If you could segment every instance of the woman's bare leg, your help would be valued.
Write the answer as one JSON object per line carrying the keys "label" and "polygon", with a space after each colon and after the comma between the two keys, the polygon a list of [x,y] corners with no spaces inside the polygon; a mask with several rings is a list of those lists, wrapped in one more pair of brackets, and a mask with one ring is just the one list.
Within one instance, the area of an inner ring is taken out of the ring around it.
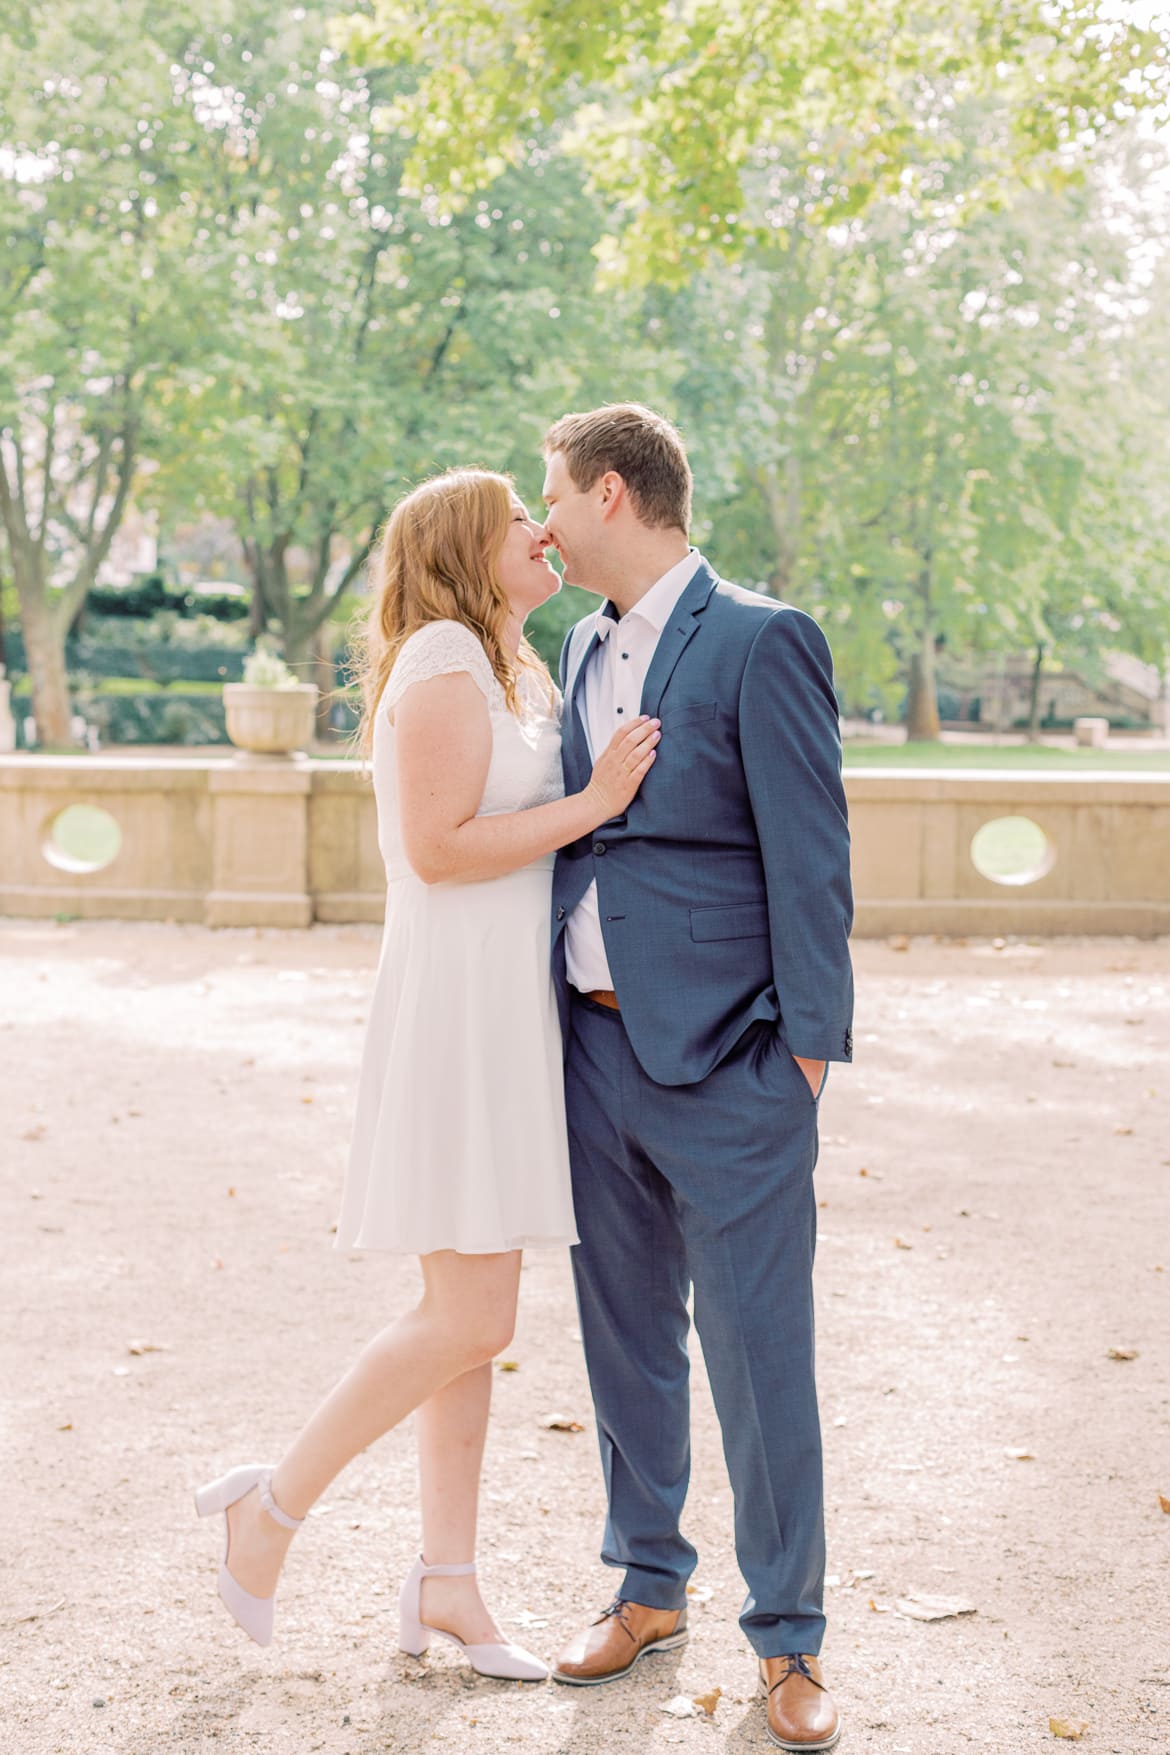
{"label": "woman's bare leg", "polygon": [[[275,1469],[271,1486],[277,1506],[300,1519],[349,1461],[454,1379],[485,1365],[508,1344],[513,1330],[521,1260],[519,1251],[490,1255],[463,1255],[447,1249],[420,1258],[425,1288],[417,1306],[374,1337],[345,1376],[318,1407]],[[262,1512],[255,1490],[229,1510],[230,1568],[241,1588],[260,1597],[272,1595],[291,1535]]]}
{"label": "woman's bare leg", "polygon": [[[460,1375],[422,1404],[416,1412],[424,1561],[433,1565],[465,1562],[475,1558],[479,1487],[492,1388],[492,1366],[488,1362]],[[467,1643],[502,1642],[503,1636],[483,1604],[475,1576],[425,1578],[421,1588],[421,1618],[425,1623],[454,1632]]]}

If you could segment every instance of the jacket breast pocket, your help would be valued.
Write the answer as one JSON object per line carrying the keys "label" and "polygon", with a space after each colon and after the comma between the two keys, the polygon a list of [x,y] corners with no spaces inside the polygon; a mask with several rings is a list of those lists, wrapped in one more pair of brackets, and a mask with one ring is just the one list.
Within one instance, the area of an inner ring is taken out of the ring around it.
{"label": "jacket breast pocket", "polygon": [[693,908],[689,911],[691,937],[694,942],[710,942],[767,935],[769,931],[768,907],[766,903],[749,903],[733,905]]}
{"label": "jacket breast pocket", "polygon": [[717,702],[712,701],[682,703],[676,706],[665,708],[658,714],[664,734],[669,728],[690,722],[715,719],[717,711]]}

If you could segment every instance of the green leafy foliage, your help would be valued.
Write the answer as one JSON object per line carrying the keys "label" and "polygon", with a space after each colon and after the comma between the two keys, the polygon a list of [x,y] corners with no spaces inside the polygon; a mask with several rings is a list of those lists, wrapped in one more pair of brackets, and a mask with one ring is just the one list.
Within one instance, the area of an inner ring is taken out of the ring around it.
{"label": "green leafy foliage", "polygon": [[760,178],[779,162],[813,190],[818,223],[845,222],[875,198],[894,196],[908,186],[927,194],[921,156],[947,146],[955,103],[994,100],[1008,106],[1012,125],[981,164],[979,199],[991,201],[1053,156],[1110,129],[1119,118],[1165,101],[1170,73],[1165,37],[1095,0],[980,0],[959,9],[941,0],[853,0],[853,4],[811,6],[791,0],[573,0],[572,6],[520,0],[501,8],[484,0],[459,0],[437,7],[420,0],[375,0],[371,9],[338,22],[338,39],[368,64],[410,69],[413,84],[389,105],[385,122],[411,141],[405,171],[410,184],[455,209],[508,163],[524,163],[536,129],[557,126],[618,219],[602,253],[627,279],[681,284],[715,252],[736,256],[749,245],[786,240],[784,203],[762,207],[754,200]]}

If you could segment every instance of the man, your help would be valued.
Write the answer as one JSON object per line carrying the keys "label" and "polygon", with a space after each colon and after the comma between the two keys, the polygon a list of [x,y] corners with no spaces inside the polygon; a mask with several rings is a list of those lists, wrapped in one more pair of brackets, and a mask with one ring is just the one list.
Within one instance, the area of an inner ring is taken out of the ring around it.
{"label": "man", "polygon": [[572,630],[562,655],[565,785],[578,790],[613,730],[640,713],[661,718],[659,755],[628,812],[558,855],[553,894],[554,970],[566,1043],[567,1108],[579,1242],[574,1271],[609,1505],[602,1559],[624,1572],[613,1604],[560,1655],[555,1679],[580,1685],[615,1681],[645,1655],[686,1639],[686,1585],[697,1556],[678,1528],[689,1477],[688,1290],[708,1368],[734,1494],[737,1556],[749,1589],[740,1622],[759,1659],[771,1738],[787,1751],[828,1751],[840,1737],[840,1717],[820,1674],[824,1553],[822,1469],[813,1357],[816,1107],[828,1061],[851,1058],[849,845],[829,649],[817,625],[802,612],[722,582],[688,541],[692,480],[682,441],[668,421],[637,405],[618,405],[560,419],[545,436],[547,533],[563,558],[566,579],[604,596],[603,607]]}

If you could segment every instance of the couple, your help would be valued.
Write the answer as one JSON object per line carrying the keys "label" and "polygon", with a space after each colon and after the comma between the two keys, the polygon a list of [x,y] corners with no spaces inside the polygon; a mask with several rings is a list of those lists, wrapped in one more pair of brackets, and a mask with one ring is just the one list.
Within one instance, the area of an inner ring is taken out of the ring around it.
{"label": "couple", "polygon": [[[418,1254],[424,1283],[418,1305],[372,1340],[276,1465],[241,1466],[196,1495],[200,1513],[226,1515],[220,1594],[237,1621],[262,1645],[271,1638],[274,1592],[291,1535],[344,1464],[413,1410],[418,1424],[423,1548],[400,1594],[399,1646],[418,1655],[436,1634],[454,1641],[481,1675],[543,1681],[546,1664],[504,1640],[478,1593],[474,1564],[478,1487],[495,1358],[512,1336],[523,1247],[570,1246],[608,1499],[602,1560],[622,1573],[613,1602],[556,1660],[556,1681],[590,1686],[619,1679],[645,1654],[681,1645],[695,1552],[679,1530],[689,1471],[688,1296],[691,1288],[734,1492],[737,1555],[749,1589],[740,1622],[758,1657],[771,1738],[788,1751],[832,1749],[841,1724],[820,1672],[824,1551],[820,1438],[813,1369],[816,1106],[828,1061],[851,1057],[848,838],[829,648],[804,614],[723,582],[688,541],[692,480],[681,438],[667,420],[634,404],[563,417],[545,437],[547,524],[531,519],[505,477],[461,468],[422,484],[391,515],[377,557],[363,682],[388,903],[337,1246]],[[566,577],[606,600],[568,636],[559,693],[522,631],[526,617],[559,588],[545,548],[560,551]]]}

